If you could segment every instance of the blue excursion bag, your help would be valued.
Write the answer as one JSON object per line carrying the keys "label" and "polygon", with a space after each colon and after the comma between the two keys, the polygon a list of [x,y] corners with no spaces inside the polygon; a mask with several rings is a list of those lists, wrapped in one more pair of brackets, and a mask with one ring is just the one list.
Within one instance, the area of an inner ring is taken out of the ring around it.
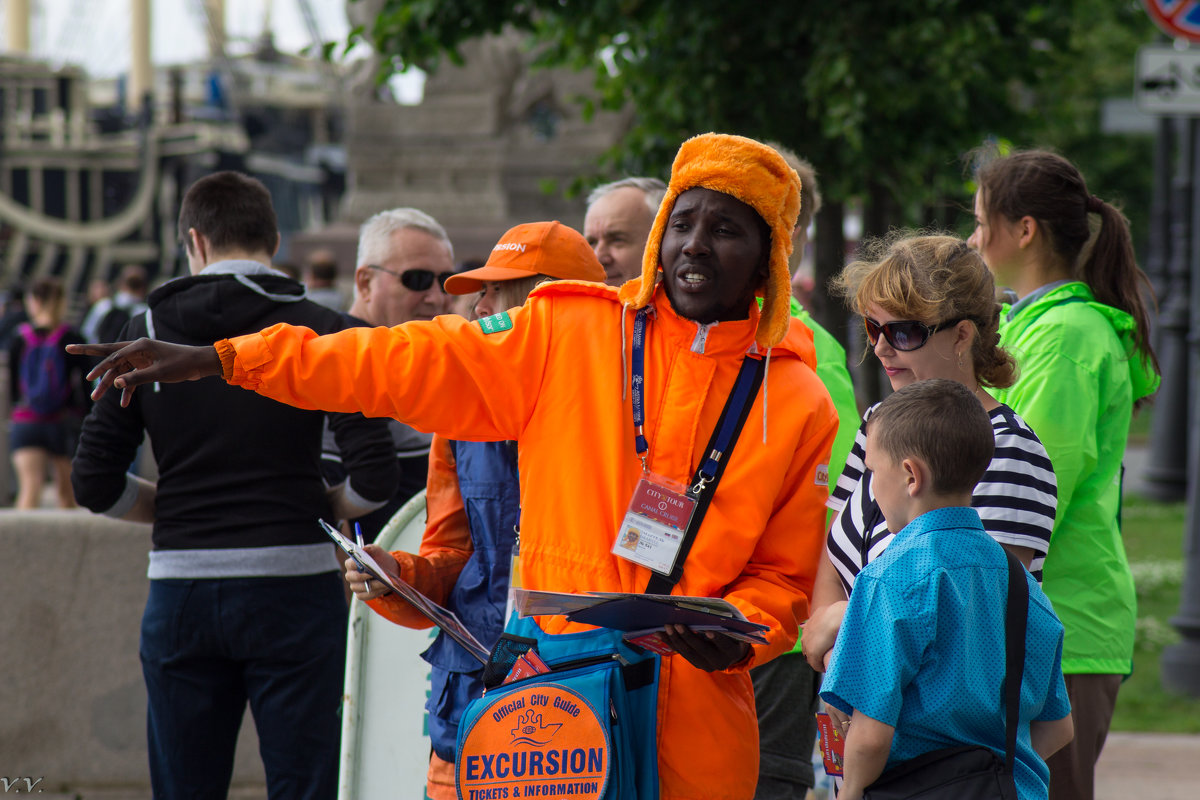
{"label": "blue excursion bag", "polygon": [[466,707],[457,733],[456,783],[460,800],[505,800],[509,798],[569,796],[610,800],[657,800],[659,795],[657,761],[657,712],[660,656],[627,645],[620,631],[602,629],[570,634],[552,635],[544,633],[533,619],[512,617],[492,661],[507,640],[523,641],[551,670],[490,689]]}

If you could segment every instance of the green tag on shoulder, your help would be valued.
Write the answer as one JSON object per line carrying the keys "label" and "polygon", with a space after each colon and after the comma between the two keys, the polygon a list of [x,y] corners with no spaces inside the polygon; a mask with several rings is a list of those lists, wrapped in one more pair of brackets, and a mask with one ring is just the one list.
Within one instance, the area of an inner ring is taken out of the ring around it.
{"label": "green tag on shoulder", "polygon": [[510,316],[507,312],[501,312],[490,316],[479,319],[478,323],[484,334],[492,334],[509,330],[513,328],[513,323]]}

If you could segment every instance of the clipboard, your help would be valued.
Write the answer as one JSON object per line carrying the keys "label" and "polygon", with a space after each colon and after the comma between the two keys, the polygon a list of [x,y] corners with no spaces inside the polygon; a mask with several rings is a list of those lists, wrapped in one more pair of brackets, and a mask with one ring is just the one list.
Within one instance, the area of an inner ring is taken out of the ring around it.
{"label": "clipboard", "polygon": [[320,526],[339,548],[355,561],[361,572],[366,572],[408,602],[419,612],[436,625],[482,664],[488,664],[491,651],[479,641],[454,613],[436,603],[398,576],[386,570],[361,547],[323,519],[319,519]]}
{"label": "clipboard", "polygon": [[718,598],[600,592],[577,594],[517,589],[513,591],[519,616],[544,615],[562,615],[573,621],[641,635],[661,629],[667,624],[684,624],[695,629],[724,632],[749,643],[765,644],[768,625],[749,621],[732,603]]}

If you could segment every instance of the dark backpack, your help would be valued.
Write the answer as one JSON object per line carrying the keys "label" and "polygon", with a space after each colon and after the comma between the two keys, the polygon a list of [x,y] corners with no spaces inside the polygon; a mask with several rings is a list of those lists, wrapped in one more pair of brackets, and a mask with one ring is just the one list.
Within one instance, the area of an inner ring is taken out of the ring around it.
{"label": "dark backpack", "polygon": [[40,334],[30,324],[26,323],[18,327],[25,344],[19,369],[20,388],[22,404],[38,415],[51,416],[62,410],[68,403],[71,393],[68,375],[66,355],[62,340],[70,328],[64,324],[47,334]]}
{"label": "dark backpack", "polygon": [[95,340],[100,343],[109,343],[119,341],[121,333],[133,316],[145,310],[146,306],[142,303],[136,303],[132,305],[114,305],[101,319],[96,328]]}
{"label": "dark backpack", "polygon": [[100,321],[96,328],[96,342],[101,343],[108,343],[117,341],[121,331],[131,318],[129,311],[124,308],[114,306]]}

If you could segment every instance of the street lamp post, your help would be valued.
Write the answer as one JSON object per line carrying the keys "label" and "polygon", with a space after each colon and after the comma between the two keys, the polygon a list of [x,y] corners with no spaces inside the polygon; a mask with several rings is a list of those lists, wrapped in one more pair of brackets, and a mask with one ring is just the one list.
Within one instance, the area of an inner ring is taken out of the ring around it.
{"label": "street lamp post", "polygon": [[1195,118],[1177,118],[1178,155],[1172,188],[1170,257],[1167,261],[1166,294],[1158,318],[1158,359],[1162,374],[1162,382],[1156,400],[1150,440],[1149,458],[1145,474],[1145,493],[1155,500],[1178,501],[1184,498],[1187,488],[1188,467],[1189,373],[1188,367],[1189,297],[1190,272],[1193,258],[1193,217],[1197,207],[1195,171],[1198,164],[1196,151],[1200,124]]}
{"label": "street lamp post", "polygon": [[[1182,635],[1181,641],[1166,648],[1160,661],[1163,686],[1170,690],[1200,697],[1200,408],[1193,402],[1188,436],[1180,438],[1188,441],[1189,462],[1188,498],[1184,546],[1184,573],[1180,607],[1170,622]],[[1200,247],[1191,253],[1190,264],[1192,275],[1189,297],[1193,320],[1200,320]],[[1192,397],[1197,397],[1197,376],[1200,372],[1200,325],[1196,325],[1188,338],[1192,384],[1190,388]],[[1200,226],[1200,203],[1193,207],[1194,214],[1193,225]],[[1193,141],[1193,159],[1200,151],[1200,144]]]}

